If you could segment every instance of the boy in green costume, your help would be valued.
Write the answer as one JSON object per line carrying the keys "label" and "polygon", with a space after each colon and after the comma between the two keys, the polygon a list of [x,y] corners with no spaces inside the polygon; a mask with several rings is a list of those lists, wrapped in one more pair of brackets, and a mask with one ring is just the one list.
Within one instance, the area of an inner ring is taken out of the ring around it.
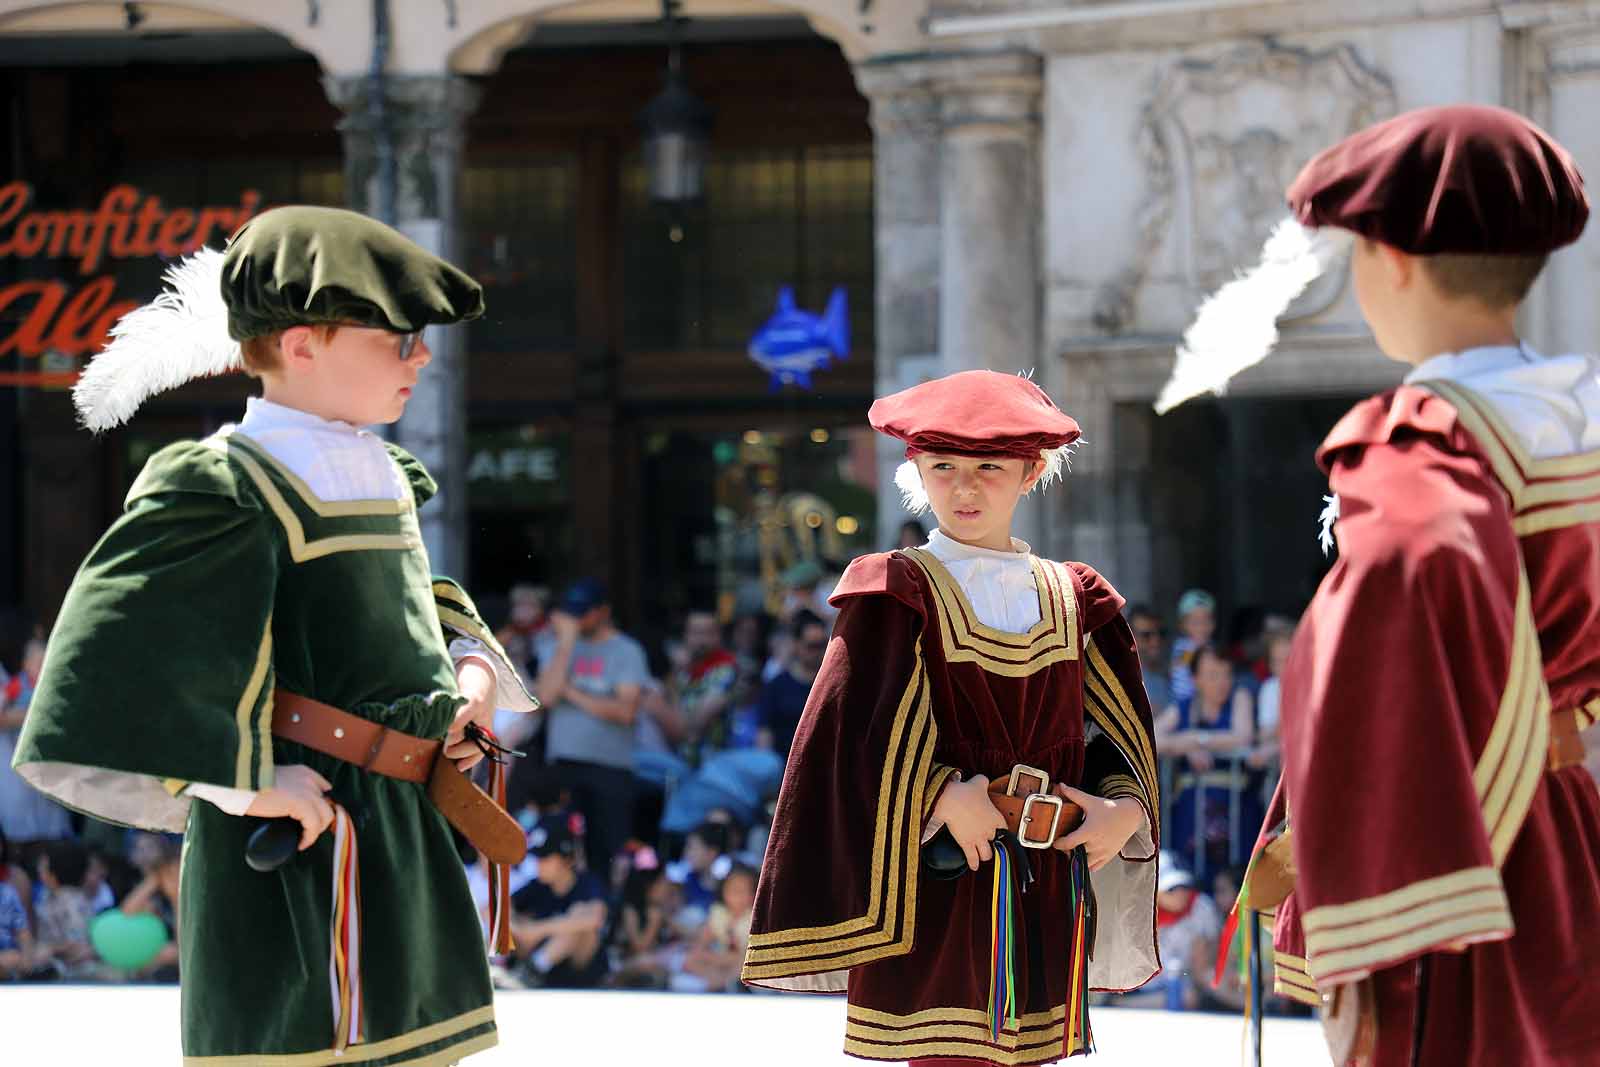
{"label": "boy in green costume", "polygon": [[[445,1064],[497,1042],[484,938],[448,823],[429,798],[423,766],[448,758],[464,769],[482,757],[467,726],[488,727],[497,706],[528,711],[536,706],[460,586],[432,578],[415,511],[437,488],[420,463],[361,427],[396,421],[431,354],[420,331],[482,314],[481,288],[463,273],[370,218],[334,209],[289,206],[264,213],[243,226],[223,253],[203,251],[168,274],[173,289],[121,321],[74,391],[81,417],[96,432],[124,422],[147,396],[201,375],[242,368],[264,383],[242,420],[203,440],[179,442],[152,456],[128,494],[124,512],[90,553],[66,595],[14,765],[32,784],[70,806],[122,824],[186,833],[181,889],[184,1056],[190,1067]],[[300,853],[270,874],[249,869],[242,858],[255,821],[245,816],[292,818],[301,826]]]}

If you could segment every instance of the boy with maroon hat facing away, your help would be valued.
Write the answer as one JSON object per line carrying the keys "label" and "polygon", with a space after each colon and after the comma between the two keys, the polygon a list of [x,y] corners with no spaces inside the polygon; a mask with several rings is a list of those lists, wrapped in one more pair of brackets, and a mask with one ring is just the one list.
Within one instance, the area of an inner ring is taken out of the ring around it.
{"label": "boy with maroon hat facing away", "polygon": [[1525,119],[1504,109],[1457,105],[1411,112],[1356,134],[1312,160],[1288,192],[1299,225],[1354,234],[1354,291],[1382,351],[1413,367],[1401,386],[1359,404],[1336,426],[1317,454],[1336,495],[1327,514],[1340,556],[1309,608],[1282,676],[1283,783],[1258,848],[1257,867],[1280,877],[1247,879],[1246,907],[1275,911],[1278,991],[1323,1007],[1335,1062],[1432,1067],[1576,1067],[1600,1060],[1600,795],[1584,768],[1579,730],[1600,714],[1600,362],[1589,356],[1542,357],[1519,339],[1515,315],[1550,252],[1578,239],[1589,213],[1581,177],[1566,150]]}
{"label": "boy with maroon hat facing away", "polygon": [[743,977],[750,984],[810,992],[849,992],[846,1053],[868,1059],[939,1063],[1035,1064],[1092,1051],[1086,992],[1138,988],[1160,970],[1154,932],[1158,791],[1151,723],[1132,635],[1119,613],[1124,600],[1091,566],[1041,560],[1009,531],[1020,498],[1058,475],[1079,428],[1028,378],[969,370],[876,401],[868,416],[874,428],[906,442],[908,460],[896,478],[912,510],[932,509],[940,526],[923,546],[861,557],[851,564],[830,601],[839,608],[834,634],[795,736],[761,877]]}

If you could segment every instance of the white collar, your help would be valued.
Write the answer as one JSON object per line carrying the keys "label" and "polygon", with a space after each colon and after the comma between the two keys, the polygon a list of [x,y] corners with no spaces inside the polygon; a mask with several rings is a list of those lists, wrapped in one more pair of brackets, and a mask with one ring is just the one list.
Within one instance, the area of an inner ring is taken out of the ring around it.
{"label": "white collar", "polygon": [[1540,357],[1524,344],[1477,347],[1457,353],[1444,353],[1431,357],[1412,369],[1403,379],[1408,384],[1428,380],[1459,380],[1473,376],[1539,361]]}
{"label": "white collar", "polygon": [[1031,552],[1031,545],[1019,539],[1011,538],[1011,551],[999,550],[976,546],[957,541],[935,527],[923,548],[943,561],[955,559],[991,559],[1003,561],[1025,561]]}
{"label": "white collar", "polygon": [[252,432],[267,432],[286,429],[318,430],[351,435],[362,434],[361,428],[340,420],[329,420],[310,412],[269,401],[261,397],[247,398],[245,414],[237,427],[248,436]]}

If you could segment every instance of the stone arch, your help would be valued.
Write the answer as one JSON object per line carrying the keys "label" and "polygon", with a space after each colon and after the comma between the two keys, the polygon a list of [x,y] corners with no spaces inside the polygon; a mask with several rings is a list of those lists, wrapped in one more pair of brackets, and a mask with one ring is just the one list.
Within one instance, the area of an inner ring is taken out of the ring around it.
{"label": "stone arch", "polygon": [[[299,48],[321,58],[320,47],[330,31],[349,32],[353,5],[320,4],[318,24],[312,26],[307,19],[308,8],[298,3],[263,4],[228,0],[159,0],[139,5],[156,27],[164,20],[189,14],[202,16],[204,28],[266,30],[283,37]],[[40,32],[72,28],[60,18],[75,15],[84,20],[84,28],[95,28],[101,16],[122,17],[124,4],[109,0],[0,0],[0,31],[15,31],[37,21]],[[337,26],[325,25],[326,20],[336,20]]]}
{"label": "stone arch", "polygon": [[[751,12],[803,16],[818,34],[836,42],[853,63],[874,55],[911,50],[922,40],[917,5],[897,0],[879,0],[863,9],[860,0],[750,0]],[[447,61],[450,68],[462,73],[486,73],[492,70],[506,50],[522,42],[536,28],[541,15],[584,6],[596,0],[495,0],[474,5],[469,17],[465,11]],[[686,0],[685,15],[695,17],[696,0]]]}

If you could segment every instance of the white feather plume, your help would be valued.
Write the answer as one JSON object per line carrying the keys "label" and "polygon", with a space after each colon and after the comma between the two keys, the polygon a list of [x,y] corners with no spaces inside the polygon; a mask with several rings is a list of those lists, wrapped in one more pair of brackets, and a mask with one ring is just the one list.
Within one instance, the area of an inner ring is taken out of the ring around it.
{"label": "white feather plume", "polygon": [[1207,392],[1222,393],[1231,378],[1268,357],[1278,339],[1277,319],[1306,287],[1341,257],[1352,236],[1346,231],[1327,227],[1311,230],[1290,216],[1277,224],[1266,242],[1259,265],[1227,283],[1203,302],[1177,351],[1175,366],[1154,407],[1161,415],[1189,399]]}
{"label": "white feather plume", "polygon": [[920,472],[914,461],[908,459],[897,467],[894,478],[895,484],[901,494],[902,505],[906,511],[913,515],[920,515],[926,512],[931,505],[920,476]]}
{"label": "white feather plume", "polygon": [[169,268],[162,278],[168,288],[154,300],[122,317],[110,330],[110,343],[86,366],[72,392],[81,423],[93,432],[100,433],[125,423],[148,397],[177,387],[193,379],[238,370],[244,366],[239,344],[228,336],[227,311],[221,295],[222,251],[203,248]]}
{"label": "white feather plume", "polygon": [[1328,556],[1337,543],[1335,529],[1340,516],[1340,497],[1336,494],[1323,497],[1325,506],[1319,517],[1320,534],[1319,540],[1324,556]]}

